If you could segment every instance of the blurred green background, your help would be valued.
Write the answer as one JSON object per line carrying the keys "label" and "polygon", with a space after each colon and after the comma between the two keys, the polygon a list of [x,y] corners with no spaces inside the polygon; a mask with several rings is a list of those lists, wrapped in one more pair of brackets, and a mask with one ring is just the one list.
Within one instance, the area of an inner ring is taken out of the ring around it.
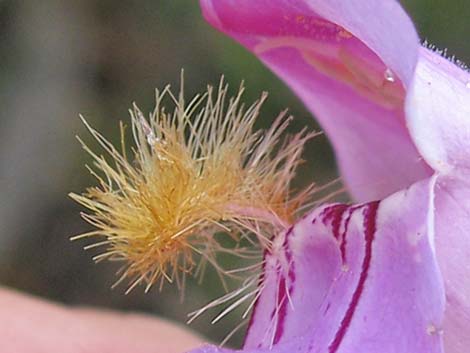
{"label": "blurred green background", "polygon": [[[0,283],[64,303],[143,311],[184,322],[188,313],[221,294],[223,289],[213,275],[209,275],[201,287],[190,281],[186,299],[182,305],[176,290],[168,285],[160,294],[156,289],[145,296],[141,287],[125,297],[123,286],[111,291],[116,267],[110,264],[94,265],[90,259],[93,253],[82,251],[83,242],[69,242],[69,237],[90,228],[79,217],[80,208],[66,196],[69,191],[80,192],[93,181],[83,166],[89,160],[73,136],[79,134],[91,142],[77,116],[80,112],[105,135],[116,141],[118,134],[118,121],[128,119],[127,110],[134,100],[145,112],[153,108],[154,88],[170,83],[177,84],[181,68],[185,69],[188,95],[204,89],[208,82],[216,83],[222,73],[235,88],[243,78],[248,88],[246,101],[251,102],[263,90],[270,91],[270,98],[264,108],[260,127],[269,124],[280,111],[287,107],[297,118],[292,126],[295,131],[307,124],[316,129],[313,119],[286,87],[245,50],[213,29],[202,20],[196,0],[135,0],[119,1],[101,0],[61,1],[57,0],[27,1],[0,1],[0,196]],[[454,54],[464,62],[470,63],[470,0],[407,0],[402,2],[412,16],[422,37]],[[301,179],[323,183],[337,176],[333,158],[325,137],[320,136],[308,145]],[[208,315],[192,324],[192,328],[219,342],[233,325],[233,317],[212,326]],[[242,336],[240,332],[231,343],[237,346]]]}

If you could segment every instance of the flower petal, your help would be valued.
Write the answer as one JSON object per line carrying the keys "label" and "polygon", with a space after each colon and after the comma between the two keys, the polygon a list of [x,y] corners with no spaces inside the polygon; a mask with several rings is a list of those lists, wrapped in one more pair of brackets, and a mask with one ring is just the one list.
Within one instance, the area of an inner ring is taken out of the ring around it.
{"label": "flower petal", "polygon": [[[343,27],[346,31],[339,36],[347,36],[347,32],[362,41],[386,63],[406,85],[411,81],[417,58],[418,38],[413,24],[396,0],[373,1],[369,0],[350,0],[346,2],[342,0],[296,0],[292,1],[280,0],[259,0],[255,2],[248,0],[201,0],[201,5],[206,19],[220,30],[238,36],[262,34],[269,36],[291,35],[319,40],[321,36],[328,36],[328,29]],[[312,26],[310,20],[315,18],[318,26]],[[326,21],[337,25],[327,25]]]}
{"label": "flower petal", "polygon": [[470,186],[469,182],[450,177],[439,177],[436,191],[436,252],[439,265],[443,276],[446,293],[446,308],[443,328],[445,349],[445,353],[457,353],[466,352],[470,346],[470,296],[470,232]]}
{"label": "flower petal", "polygon": [[[382,201],[357,206],[331,205],[317,209],[276,240],[276,245],[271,254],[266,256],[266,265],[263,275],[264,290],[255,309],[245,344],[245,352],[277,352],[347,353],[354,352],[371,353],[384,352],[442,353],[442,342],[441,327],[444,308],[444,293],[434,254],[433,233],[433,181],[428,180],[417,184],[405,191],[397,193]],[[207,347],[193,352],[220,352],[215,348]]]}
{"label": "flower petal", "polygon": [[445,333],[444,342],[446,353],[458,353],[466,351],[470,345],[469,327],[470,323],[470,266],[468,260],[470,256],[470,184],[468,178],[470,167],[470,74],[439,55],[423,48],[417,65],[416,76],[408,94],[406,107],[408,125],[413,139],[424,159],[440,174],[436,188],[436,251],[446,290],[446,307],[443,328]]}
{"label": "flower petal", "polygon": [[411,135],[422,156],[432,168],[444,174],[460,175],[465,178],[470,172],[470,73],[460,68],[453,63],[426,48],[422,48],[416,71],[416,76],[410,88],[406,103],[407,121]]}
{"label": "flower petal", "polygon": [[240,42],[253,52],[294,90],[318,119],[334,146],[342,174],[350,190],[357,200],[364,201],[382,198],[430,175],[432,171],[420,158],[406,128],[404,114],[405,89],[411,81],[418,54],[418,39],[411,22],[395,0],[376,1],[304,0],[291,1],[201,0],[204,16],[216,27]]}

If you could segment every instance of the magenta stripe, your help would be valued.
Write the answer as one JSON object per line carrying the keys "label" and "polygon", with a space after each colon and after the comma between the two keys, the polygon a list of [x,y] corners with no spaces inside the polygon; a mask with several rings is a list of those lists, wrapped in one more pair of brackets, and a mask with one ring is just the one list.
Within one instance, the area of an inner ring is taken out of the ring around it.
{"label": "magenta stripe", "polygon": [[373,202],[364,207],[364,228],[365,232],[364,236],[365,244],[365,253],[362,265],[361,274],[355,291],[353,294],[351,301],[339,328],[332,343],[329,345],[329,353],[335,353],[337,352],[346,333],[352,321],[356,309],[364,289],[365,283],[367,279],[372,257],[372,245],[376,230],[376,219],[379,202]]}
{"label": "magenta stripe", "polygon": [[339,240],[340,234],[339,232],[341,224],[343,214],[348,208],[348,206],[343,204],[338,204],[325,208],[319,216],[323,223],[324,224],[330,223],[332,228],[333,236]]}

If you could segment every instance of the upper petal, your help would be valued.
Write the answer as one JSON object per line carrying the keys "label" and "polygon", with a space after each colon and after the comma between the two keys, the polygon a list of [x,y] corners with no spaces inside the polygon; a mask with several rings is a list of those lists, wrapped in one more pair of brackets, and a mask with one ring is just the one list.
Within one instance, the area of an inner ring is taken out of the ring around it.
{"label": "upper petal", "polygon": [[[348,32],[358,39],[379,56],[386,65],[393,70],[406,85],[411,81],[416,63],[417,58],[418,38],[412,23],[396,0],[383,0],[379,1],[363,0],[296,0],[292,1],[282,0],[260,0],[256,1],[244,0],[201,0],[201,5],[206,19],[220,30],[235,35],[240,34],[257,35],[261,34],[271,36],[294,35],[307,38],[319,37],[328,33],[317,33],[313,26],[301,29],[313,18],[322,18],[345,29],[344,35]],[[327,28],[323,27],[323,31],[327,32]]]}
{"label": "upper petal", "polygon": [[[444,292],[434,253],[433,234],[433,181],[424,181],[407,190],[393,195],[383,201],[356,206],[330,205],[317,209],[276,240],[277,244],[272,253],[266,256],[266,265],[263,275],[262,293],[256,306],[246,340],[244,351],[254,353],[271,352],[349,353],[353,352],[372,353],[382,352],[387,353],[443,353],[441,332],[444,307]],[[207,347],[193,352],[218,352],[216,348]]]}
{"label": "upper petal", "polygon": [[204,16],[215,26],[240,42],[253,52],[294,90],[320,122],[333,144],[342,174],[350,190],[357,200],[364,201],[381,198],[431,174],[430,170],[421,159],[411,140],[405,124],[404,111],[405,90],[411,81],[418,54],[418,39],[412,23],[396,1],[392,0],[373,1],[307,0],[286,1],[282,0],[201,0]]}
{"label": "upper petal", "polygon": [[462,69],[453,63],[426,48],[422,48],[414,79],[409,91],[406,104],[407,120],[411,135],[422,156],[431,167],[442,174],[449,174],[467,179],[470,172],[470,73]]}

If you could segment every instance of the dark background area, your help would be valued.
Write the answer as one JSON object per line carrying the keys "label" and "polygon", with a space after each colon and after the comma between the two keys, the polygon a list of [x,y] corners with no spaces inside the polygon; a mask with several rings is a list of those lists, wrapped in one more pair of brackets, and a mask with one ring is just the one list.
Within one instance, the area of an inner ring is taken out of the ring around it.
{"label": "dark background area", "polygon": [[[216,83],[222,73],[235,88],[243,78],[248,89],[244,100],[251,103],[264,89],[270,92],[259,126],[267,126],[286,106],[297,118],[292,125],[294,131],[306,125],[317,128],[310,115],[288,89],[250,54],[233,42],[217,32],[203,21],[196,1],[181,0],[73,1],[46,0],[38,1],[0,1],[0,284],[69,304],[143,311],[184,322],[188,313],[221,294],[223,289],[211,273],[202,285],[189,281],[186,300],[181,304],[178,292],[170,286],[144,294],[142,288],[138,288],[128,295],[124,295],[125,287],[110,290],[116,267],[110,264],[94,265],[91,260],[92,252],[82,251],[83,243],[69,241],[70,236],[86,231],[89,227],[79,216],[80,208],[66,196],[69,191],[79,192],[94,182],[83,166],[90,159],[81,149],[74,136],[78,134],[91,141],[77,115],[81,113],[106,136],[113,140],[118,139],[118,120],[128,120],[127,110],[134,100],[145,112],[153,108],[155,88],[170,83],[177,85],[181,68],[185,69],[188,96],[204,89],[207,83]],[[470,63],[470,0],[407,0],[402,2],[414,20],[422,37],[465,62]],[[307,161],[297,182],[314,180],[321,184],[335,177],[336,171],[332,154],[325,137],[320,135],[310,143],[304,156]],[[234,316],[212,327],[208,315],[190,326],[215,341],[220,341],[233,325]],[[236,344],[241,339],[239,334],[231,343]]]}

